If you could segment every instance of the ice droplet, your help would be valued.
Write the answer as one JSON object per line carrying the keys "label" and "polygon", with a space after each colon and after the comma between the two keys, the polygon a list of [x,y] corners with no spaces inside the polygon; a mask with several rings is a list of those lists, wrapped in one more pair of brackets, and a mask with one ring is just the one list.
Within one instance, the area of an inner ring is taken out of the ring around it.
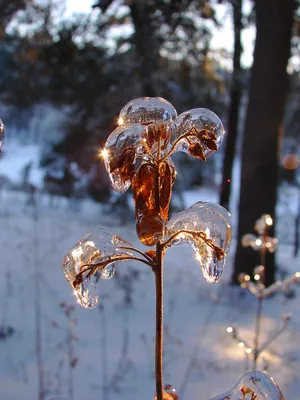
{"label": "ice droplet", "polygon": [[257,371],[253,371],[245,374],[239,381],[231,390],[210,400],[239,400],[243,399],[268,400],[285,400],[285,399],[276,382],[267,374],[263,372]]}
{"label": "ice droplet", "polygon": [[125,192],[129,188],[134,172],[136,159],[138,156],[142,156],[143,152],[142,140],[145,133],[145,127],[139,124],[132,124],[125,126],[121,126],[115,129],[110,135],[106,141],[103,152],[104,154],[105,167],[108,173],[112,185],[115,190],[121,193]]}
{"label": "ice droplet", "polygon": [[2,149],[2,145],[4,138],[5,134],[4,136],[4,125],[1,119],[0,117],[0,153]]}
{"label": "ice droplet", "polygon": [[182,113],[178,117],[175,122],[175,127],[172,131],[171,142],[172,146],[177,142],[175,146],[175,151],[182,151],[191,155],[204,161],[209,156],[218,150],[223,141],[225,132],[221,121],[217,115],[210,110],[203,108],[195,108]]}
{"label": "ice droplet", "polygon": [[[173,385],[168,384],[164,386],[163,391],[163,400],[177,400],[179,399],[178,395],[176,391],[172,386]],[[157,400],[157,396],[156,395],[154,400]]]}
{"label": "ice droplet", "polygon": [[[99,288],[98,288],[100,280],[107,280],[113,278],[115,271],[115,259],[121,256],[129,256],[133,254],[130,251],[131,244],[118,236],[102,229],[98,229],[88,233],[72,247],[64,259],[62,269],[67,280],[71,285],[79,303],[86,308],[92,308],[96,306],[99,300],[98,296]],[[81,272],[82,278],[79,283],[75,282]],[[93,273],[88,276],[94,265],[95,269]],[[101,263],[104,267],[101,271]],[[126,246],[126,249],[121,248]]]}
{"label": "ice droplet", "polygon": [[[162,243],[168,242],[168,246],[184,243],[189,243],[195,252],[196,258],[201,266],[204,277],[208,282],[213,283],[217,282],[221,276],[225,262],[225,258],[231,241],[231,217],[227,210],[216,204],[208,202],[197,202],[186,210],[175,215],[167,222],[165,232]],[[222,249],[224,253],[222,260],[212,247],[208,246],[206,242],[196,234],[201,232],[204,233],[207,239],[210,239],[214,245]]]}
{"label": "ice droplet", "polygon": [[160,97],[141,97],[132,100],[123,107],[120,112],[118,121],[120,126],[121,125],[132,123],[139,123],[143,125],[146,125],[157,122],[172,121],[176,119],[177,113],[175,109],[171,103],[164,99]]}

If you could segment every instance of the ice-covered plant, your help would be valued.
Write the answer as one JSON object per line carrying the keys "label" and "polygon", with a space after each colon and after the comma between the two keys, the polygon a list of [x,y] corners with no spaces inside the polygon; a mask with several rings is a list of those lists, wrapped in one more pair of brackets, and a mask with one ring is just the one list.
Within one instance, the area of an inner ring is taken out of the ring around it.
{"label": "ice-covered plant", "polygon": [[253,282],[249,274],[241,273],[238,278],[242,288],[249,290],[257,299],[257,308],[255,320],[254,339],[251,345],[239,335],[237,327],[229,326],[227,331],[233,338],[237,342],[238,346],[244,349],[247,358],[251,357],[253,362],[251,368],[256,369],[258,358],[270,345],[286,328],[291,318],[291,314],[284,314],[282,317],[282,322],[268,338],[264,343],[260,343],[260,339],[262,324],[262,319],[263,303],[265,299],[273,295],[277,292],[289,290],[290,286],[295,283],[299,283],[300,279],[300,272],[297,272],[281,281],[278,280],[268,287],[265,287],[265,279],[266,257],[267,252],[272,253],[276,251],[278,240],[277,238],[270,237],[268,233],[269,229],[273,224],[273,218],[268,214],[263,214],[256,222],[254,228],[258,235],[248,233],[242,236],[241,242],[243,247],[250,247],[255,251],[259,252],[260,256],[260,264],[253,269]]}
{"label": "ice-covered plant", "polygon": [[140,241],[145,245],[156,248],[143,251],[138,249],[117,235],[101,229],[87,234],[70,250],[64,259],[63,270],[66,278],[71,285],[80,304],[87,308],[93,308],[98,302],[97,286],[103,280],[110,279],[114,274],[116,262],[135,260],[143,263],[154,272],[156,286],[156,333],[155,360],[156,400],[178,399],[177,395],[172,388],[163,386],[163,261],[166,250],[174,245],[188,242],[193,249],[206,281],[213,283],[220,280],[231,238],[230,214],[219,205],[208,202],[199,202],[169,219],[169,209],[173,186],[176,176],[176,169],[170,155],[178,151],[182,151],[203,161],[219,149],[224,137],[224,128],[216,114],[206,108],[196,108],[178,115],[173,105],[163,98],[142,97],[131,101],[122,108],[118,121],[118,126],[109,136],[101,153],[113,188],[121,193],[132,187],[135,205],[136,230]]}

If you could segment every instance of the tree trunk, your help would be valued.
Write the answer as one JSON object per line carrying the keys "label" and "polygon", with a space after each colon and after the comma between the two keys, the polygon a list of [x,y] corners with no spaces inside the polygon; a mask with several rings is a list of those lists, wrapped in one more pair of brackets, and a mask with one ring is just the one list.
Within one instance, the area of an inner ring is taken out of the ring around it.
{"label": "tree trunk", "polygon": [[242,0],[232,0],[234,33],[234,43],[233,66],[230,99],[227,128],[227,135],[223,165],[223,172],[220,199],[220,204],[227,209],[229,209],[230,194],[231,190],[232,171],[237,139],[238,133],[239,113],[242,90],[241,73],[242,72],[241,65],[241,60],[242,46],[241,42],[242,20]]}
{"label": "tree trunk", "polygon": [[151,7],[148,3],[142,0],[133,0],[130,5],[131,15],[135,31],[133,40],[136,47],[138,58],[138,64],[141,87],[143,91],[142,96],[157,96],[157,91],[154,78],[157,73],[157,62],[159,54],[158,49],[158,45],[155,39],[154,30],[152,26]]}
{"label": "tree trunk", "polygon": [[[248,107],[246,118],[243,144],[241,180],[239,210],[238,241],[235,259],[235,266],[232,278],[233,282],[237,282],[237,277],[240,272],[252,273],[254,267],[259,264],[259,253],[241,246],[241,237],[246,233],[253,232],[255,222],[262,214],[267,213],[275,217],[276,191],[278,172],[278,148],[284,109],[284,100],[287,83],[286,68],[290,53],[290,44],[294,5],[294,0],[255,0],[257,30]],[[266,286],[270,285],[275,280],[275,269],[274,254],[268,254],[266,261]],[[274,234],[274,226],[270,236]]]}

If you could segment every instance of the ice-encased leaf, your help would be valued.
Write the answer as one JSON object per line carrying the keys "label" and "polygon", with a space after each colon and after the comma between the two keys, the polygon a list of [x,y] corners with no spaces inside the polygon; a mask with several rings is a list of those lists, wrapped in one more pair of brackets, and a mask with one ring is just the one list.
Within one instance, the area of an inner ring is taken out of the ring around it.
{"label": "ice-encased leaf", "polygon": [[0,117],[0,150],[1,152],[2,145],[4,138],[4,125]]}
{"label": "ice-encased leaf", "polygon": [[223,142],[225,132],[221,121],[217,115],[210,110],[203,108],[195,108],[182,113],[178,117],[175,122],[175,127],[172,131],[171,140],[171,145],[175,146],[174,151],[182,151],[202,160],[205,161],[207,157],[213,154]]}
{"label": "ice-encased leaf", "polygon": [[257,371],[253,371],[245,374],[233,388],[229,391],[210,400],[278,400],[285,400],[285,399],[280,389],[275,381],[267,374],[263,372]]}
{"label": "ice-encased leaf", "polygon": [[[156,188],[155,181],[157,172],[154,165],[148,162],[143,162],[132,179],[132,188],[135,205],[135,214],[137,222],[136,228],[139,239],[144,245],[151,246],[155,245],[161,237],[163,232],[165,222],[168,218],[169,207],[170,203],[172,188],[174,181],[174,168],[169,159],[166,161],[161,162],[158,172],[159,176],[159,195],[157,199],[155,193]],[[159,204],[156,204],[157,200]]]}
{"label": "ice-encased leaf", "polygon": [[159,97],[141,97],[132,100],[123,107],[120,112],[118,121],[119,125],[127,124],[132,123],[139,123],[145,125],[147,125],[151,123],[169,121],[174,121],[177,117],[177,113],[175,109],[172,104],[163,98]]}
{"label": "ice-encased leaf", "polygon": [[117,127],[110,135],[106,141],[103,152],[104,155],[105,167],[107,171],[112,185],[115,190],[121,193],[125,192],[129,187],[134,173],[136,158],[143,155],[143,147],[142,143],[145,133],[146,128],[139,124],[132,124],[130,125]]}
{"label": "ice-encased leaf", "polygon": [[216,204],[209,202],[197,202],[189,208],[175,215],[167,222],[164,235],[161,242],[170,246],[183,243],[189,243],[192,247],[195,253],[197,261],[200,263],[204,277],[209,283],[215,283],[220,279],[231,239],[231,221],[230,214],[222,207]]}
{"label": "ice-encased leaf", "polygon": [[[104,230],[98,229],[99,230],[89,232],[73,246],[63,260],[63,271],[66,278],[73,288],[75,294],[79,303],[86,308],[92,308],[96,306],[99,300],[98,287],[100,281],[109,279],[113,277],[115,269],[115,262],[123,256],[131,256],[130,248],[132,248],[132,245],[118,236]],[[123,250],[122,246],[128,248]]]}

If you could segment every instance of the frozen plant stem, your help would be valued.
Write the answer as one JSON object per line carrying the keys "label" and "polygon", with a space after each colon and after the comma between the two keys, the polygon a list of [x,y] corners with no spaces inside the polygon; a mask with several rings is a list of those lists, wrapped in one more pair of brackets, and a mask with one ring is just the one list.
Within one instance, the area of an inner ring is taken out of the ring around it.
{"label": "frozen plant stem", "polygon": [[[157,400],[163,400],[163,262],[164,252],[162,247],[159,241],[156,245],[156,257],[155,276],[156,298],[156,328],[155,351],[155,367],[156,389]],[[157,159],[155,171],[155,205],[158,212],[160,211],[160,194],[159,190],[160,186],[159,177],[159,173],[161,150],[161,140],[159,137],[158,144]]]}
{"label": "frozen plant stem", "polygon": [[255,371],[257,364],[257,360],[260,353],[259,348],[259,341],[261,322],[262,308],[263,302],[263,298],[261,295],[258,300],[257,312],[256,317],[255,340],[254,338],[254,353],[253,364],[253,368]]}
{"label": "frozen plant stem", "polygon": [[156,386],[157,400],[163,400],[163,335],[163,255],[164,257],[163,250],[159,242],[156,246],[156,262],[155,275],[156,297],[156,328],[155,351],[155,370]]}
{"label": "frozen plant stem", "polygon": [[35,203],[33,213],[34,237],[34,272],[35,294],[34,300],[35,316],[36,331],[35,333],[37,365],[38,373],[38,400],[45,400],[45,390],[44,373],[44,369],[42,351],[42,336],[41,327],[42,323],[41,316],[41,291],[40,284],[39,259],[38,251],[39,247],[38,230],[38,211],[37,206]]}
{"label": "frozen plant stem", "polygon": [[[260,294],[258,300],[257,310],[256,317],[255,336],[254,341],[253,367],[254,371],[256,369],[257,365],[257,360],[260,354],[260,346],[259,342],[260,336],[261,321],[263,302],[263,298],[262,291],[263,290],[259,289],[261,293]],[[266,246],[263,245],[261,248],[260,257],[260,265],[262,265],[265,269],[266,265]],[[265,229],[263,236],[263,244],[267,243],[266,242],[267,236],[267,229]]]}

